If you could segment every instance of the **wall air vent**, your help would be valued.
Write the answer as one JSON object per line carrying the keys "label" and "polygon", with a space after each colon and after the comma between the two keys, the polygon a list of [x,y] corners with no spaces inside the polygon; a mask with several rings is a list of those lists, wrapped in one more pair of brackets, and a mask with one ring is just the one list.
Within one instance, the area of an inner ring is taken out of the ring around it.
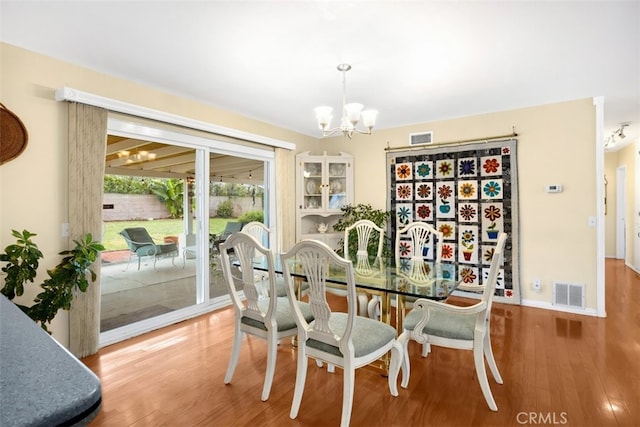
{"label": "wall air vent", "polygon": [[553,305],[560,306],[582,309],[585,309],[585,284],[572,284],[568,283],[554,282],[553,291]]}
{"label": "wall air vent", "polygon": [[409,134],[409,145],[414,145],[433,144],[433,131],[429,131],[427,132],[413,133]]}

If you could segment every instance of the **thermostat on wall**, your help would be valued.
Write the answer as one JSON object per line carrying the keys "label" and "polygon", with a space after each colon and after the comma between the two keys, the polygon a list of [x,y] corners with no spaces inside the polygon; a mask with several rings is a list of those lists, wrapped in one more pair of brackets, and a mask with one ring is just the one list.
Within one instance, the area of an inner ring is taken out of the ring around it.
{"label": "thermostat on wall", "polygon": [[547,185],[546,190],[546,192],[551,193],[558,193],[563,191],[563,186],[558,184],[553,184],[551,185]]}

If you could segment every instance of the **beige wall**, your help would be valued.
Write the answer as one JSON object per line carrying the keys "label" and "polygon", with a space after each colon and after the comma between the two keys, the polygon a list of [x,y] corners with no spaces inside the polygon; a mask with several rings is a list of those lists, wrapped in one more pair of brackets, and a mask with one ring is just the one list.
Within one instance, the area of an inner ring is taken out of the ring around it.
{"label": "beige wall", "polygon": [[[375,131],[371,136],[358,135],[351,141],[341,137],[321,141],[321,149],[330,152],[347,151],[355,156],[355,203],[371,203],[376,208],[386,209],[386,147],[407,146],[409,133],[432,130],[435,143],[474,139],[511,133],[513,126],[518,134],[519,201],[520,223],[520,278],[523,301],[532,305],[550,306],[552,299],[552,282],[586,283],[586,306],[593,314],[596,310],[596,229],[588,226],[588,217],[596,215],[595,130],[595,108],[591,98],[581,100],[441,121],[393,129]],[[547,194],[544,187],[549,184],[562,184],[565,190],[558,194]],[[530,288],[534,277],[542,280],[542,291],[538,294]],[[379,120],[384,121],[384,110]]]}
{"label": "beige wall", "polygon": [[[0,167],[0,244],[3,248],[11,240],[10,229],[25,229],[38,233],[37,242],[45,256],[43,267],[49,267],[58,262],[57,253],[66,248],[67,241],[61,237],[60,228],[67,218],[66,111],[65,105],[54,100],[55,89],[65,86],[158,110],[295,143],[298,151],[337,153],[342,150],[355,156],[355,203],[370,203],[375,207],[386,208],[385,148],[389,143],[393,147],[406,145],[409,132],[433,130],[436,142],[479,138],[510,133],[513,126],[519,134],[518,145],[520,212],[520,268],[523,299],[544,305],[551,302],[551,282],[555,280],[587,284],[587,307],[594,311],[596,306],[596,230],[587,226],[587,217],[595,215],[595,114],[591,99],[556,104],[376,131],[370,136],[357,135],[351,142],[343,137],[318,140],[137,84],[105,75],[4,44],[0,44],[0,100],[22,119],[29,131],[29,146],[19,158]],[[55,319],[53,326],[54,336],[66,346],[68,339],[67,314],[63,313]],[[558,195],[544,192],[546,184],[562,184],[566,190]],[[542,279],[542,293],[530,291],[532,278]],[[384,123],[384,110],[379,121]]]}
{"label": "beige wall", "polygon": [[[61,236],[61,225],[67,221],[67,109],[65,103],[55,101],[54,92],[61,87],[67,86],[90,93],[219,125],[294,143],[302,150],[314,148],[318,144],[315,139],[187,99],[168,94],[145,86],[106,75],[18,48],[4,43],[0,43],[0,101],[23,121],[28,131],[29,139],[26,149],[17,159],[0,166],[0,247],[4,248],[13,241],[11,229],[27,229],[37,234],[35,240],[44,255],[37,283],[42,283],[46,275],[45,268],[51,268],[61,260],[57,253],[67,248],[67,239]],[[61,311],[52,324],[53,335],[64,345],[68,345],[68,314]],[[21,301],[29,305],[39,290],[33,285]]]}

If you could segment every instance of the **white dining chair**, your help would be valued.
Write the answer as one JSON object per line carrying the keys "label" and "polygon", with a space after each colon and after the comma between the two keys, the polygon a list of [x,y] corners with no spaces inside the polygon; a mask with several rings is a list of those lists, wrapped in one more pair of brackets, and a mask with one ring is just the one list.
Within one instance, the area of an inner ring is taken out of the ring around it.
{"label": "white dining chair", "polygon": [[494,251],[481,300],[474,305],[463,307],[426,299],[419,299],[415,301],[413,310],[408,314],[404,320],[402,333],[398,339],[403,347],[402,380],[401,387],[407,388],[410,377],[410,361],[408,353],[408,344],[410,340],[414,340],[428,349],[426,356],[431,352],[431,346],[436,346],[473,351],[476,374],[484,397],[491,410],[497,411],[497,407],[488,382],[485,365],[485,357],[496,383],[502,384],[503,382],[494,358],[490,337],[490,326],[491,310],[505,243],[507,239],[507,234],[503,232],[499,236]]}
{"label": "white dining chair", "polygon": [[[267,248],[272,249],[271,244],[272,236],[271,229],[264,224],[258,221],[254,221],[246,224],[242,227],[241,232],[251,235],[260,243]],[[269,296],[268,273],[263,271],[257,271],[255,279],[262,285],[260,289],[267,296]],[[281,275],[276,274],[275,278],[276,284],[276,293],[277,297],[286,297],[286,293],[284,280]],[[301,296],[305,295],[308,287],[305,283],[301,283],[299,291]],[[255,261],[259,261],[263,259],[262,257],[258,257]]]}
{"label": "white dining chair", "polygon": [[[396,383],[401,357],[401,347],[396,340],[396,329],[389,325],[357,314],[357,303],[354,271],[352,262],[339,256],[325,243],[314,240],[302,240],[294,245],[291,250],[280,255],[289,300],[292,304],[296,301],[293,272],[304,275],[309,285],[309,302],[314,319],[311,323],[306,319],[301,309],[293,307],[298,330],[298,347],[296,380],[290,416],[293,420],[298,417],[306,380],[308,357],[344,368],[341,426],[345,427],[349,425],[354,395],[355,370],[377,360],[391,350],[390,368],[387,383],[392,395],[397,396],[398,392]],[[339,271],[346,276],[347,312],[334,312],[327,301],[327,287],[326,280],[331,271]],[[316,392],[314,399],[324,398]]]}
{"label": "white dining chair", "polygon": [[[411,281],[424,282],[441,274],[441,262],[443,235],[427,222],[412,222],[397,230],[394,245],[394,262],[398,276],[406,276]],[[369,309],[369,317],[379,318],[380,308],[380,299],[372,299]],[[405,309],[411,309],[416,298],[408,296],[405,300]],[[432,250],[432,261],[429,266],[424,256],[423,250]],[[392,295],[391,306],[397,309],[397,298]]]}
{"label": "white dining chair", "polygon": [[239,358],[243,337],[247,334],[267,341],[267,358],[265,378],[261,398],[264,402],[268,399],[275,372],[278,340],[297,335],[297,324],[291,309],[291,303],[296,307],[296,313],[306,321],[312,321],[311,309],[308,304],[295,300],[290,301],[287,297],[265,297],[260,294],[255,278],[257,273],[254,269],[256,257],[264,257],[268,266],[267,270],[270,295],[276,295],[274,252],[262,245],[252,236],[246,233],[238,232],[230,235],[220,246],[220,255],[223,273],[235,313],[234,320],[234,336],[231,356],[224,380],[224,384],[230,384]]}
{"label": "white dining chair", "polygon": [[267,248],[271,248],[271,231],[266,225],[261,222],[257,221],[253,221],[242,225],[241,232],[252,235],[260,244]]}
{"label": "white dining chair", "polygon": [[[253,221],[243,225],[240,231],[252,236],[262,245],[267,248],[271,249],[270,243],[271,239],[271,233],[269,228],[261,222],[257,221]],[[255,280],[261,284],[260,289],[266,297],[269,295],[268,282],[268,273],[264,271],[257,271],[256,273]],[[277,292],[277,296],[281,297],[286,296],[283,280],[277,280],[276,286]],[[263,261],[265,257],[259,256],[255,258],[257,262]]]}
{"label": "white dining chair", "polygon": [[[369,247],[372,242],[372,249],[379,264],[382,253],[384,242],[385,230],[370,220],[365,219],[357,221],[344,229],[343,248],[344,258],[356,261],[355,268],[355,272],[368,272],[371,268],[371,263],[369,253]],[[374,311],[375,302],[373,297],[370,303],[366,292],[358,292],[358,312],[360,316],[365,316]],[[355,249],[355,255],[350,249],[350,238],[353,232],[356,239],[357,245]],[[334,289],[333,292],[342,291]]]}
{"label": "white dining chair", "polygon": [[434,270],[438,269],[441,263],[443,235],[427,222],[412,222],[397,230],[394,247],[395,265],[412,280],[426,280],[435,273],[428,270],[423,250],[432,250],[432,254]]}

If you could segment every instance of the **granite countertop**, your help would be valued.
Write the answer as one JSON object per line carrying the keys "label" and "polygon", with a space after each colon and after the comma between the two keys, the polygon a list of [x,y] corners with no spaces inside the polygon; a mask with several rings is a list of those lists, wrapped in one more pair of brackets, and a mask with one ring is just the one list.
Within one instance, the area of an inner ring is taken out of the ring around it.
{"label": "granite countertop", "polygon": [[97,376],[3,295],[0,294],[0,426],[48,426],[86,424],[99,412],[101,404],[101,385]]}

